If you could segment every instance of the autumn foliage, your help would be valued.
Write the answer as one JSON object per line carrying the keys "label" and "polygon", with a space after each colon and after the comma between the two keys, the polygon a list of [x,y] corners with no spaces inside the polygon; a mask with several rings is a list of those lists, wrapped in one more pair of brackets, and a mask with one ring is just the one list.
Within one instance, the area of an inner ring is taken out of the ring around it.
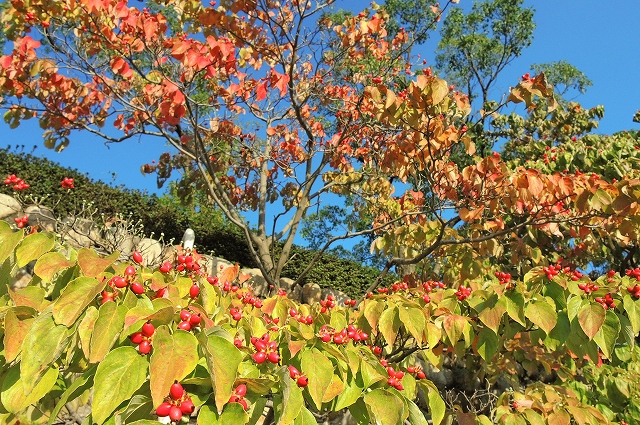
{"label": "autumn foliage", "polygon": [[[197,415],[199,423],[256,423],[268,404],[268,420],[283,424],[310,423],[347,408],[359,424],[442,423],[564,424],[611,423],[639,416],[636,408],[619,400],[610,408],[596,393],[616,398],[609,382],[589,365],[617,368],[616,391],[628,398],[638,394],[630,365],[637,360],[636,337],[640,331],[635,268],[589,275],[557,252],[570,245],[607,238],[613,246],[629,247],[637,234],[640,182],[632,171],[613,179],[591,170],[556,169],[493,154],[480,156],[466,124],[471,109],[469,98],[428,69],[415,68],[404,56],[410,37],[401,29],[389,36],[385,27],[386,13],[377,7],[335,23],[325,12],[330,2],[241,1],[204,5],[198,1],[160,2],[153,9],[111,0],[63,1],[12,1],[2,17],[14,49],[0,59],[0,85],[8,123],[14,127],[25,119],[38,119],[48,147],[63,150],[73,130],[92,132],[115,144],[137,136],[160,138],[174,148],[141,170],[156,174],[161,185],[177,169],[184,173],[177,186],[184,197],[199,189],[243,232],[265,278],[276,288],[301,222],[310,209],[331,193],[350,197],[354,213],[368,221],[365,230],[350,229],[338,239],[373,234],[372,250],[388,259],[366,298],[352,308],[299,305],[279,293],[257,303],[249,288],[240,288],[232,270],[220,281],[176,264],[156,270],[131,265],[140,281],[112,281],[128,267],[85,250],[62,249],[50,233],[23,234],[2,226],[2,274],[36,261],[36,277],[26,289],[5,293],[5,362],[2,403],[10,414],[20,415],[41,399],[51,424],[67,401],[93,390],[92,422],[127,421],[144,424],[158,416]],[[508,102],[524,104],[532,122],[559,143],[575,142],[589,124],[570,126],[571,119],[592,119],[598,112],[563,111],[544,75],[525,75],[508,96]],[[452,397],[423,371],[467,370]],[[377,287],[392,267],[417,266],[391,288]],[[128,338],[150,323],[154,333],[134,345]],[[185,306],[202,320],[195,326],[180,317]],[[188,397],[169,393],[176,380],[185,386]],[[257,226],[249,227],[241,212],[256,211]],[[515,131],[509,143],[528,147]],[[484,391],[484,399],[469,396]]]}

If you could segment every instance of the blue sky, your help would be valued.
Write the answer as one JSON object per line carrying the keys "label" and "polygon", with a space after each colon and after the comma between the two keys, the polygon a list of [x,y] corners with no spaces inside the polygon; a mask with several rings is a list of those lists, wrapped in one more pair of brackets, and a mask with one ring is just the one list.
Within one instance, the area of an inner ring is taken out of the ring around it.
{"label": "blue sky", "polygon": [[[631,119],[635,111],[640,109],[640,94],[639,61],[637,43],[640,38],[640,2],[631,0],[614,2],[608,7],[603,1],[546,0],[535,2],[526,0],[525,5],[536,8],[535,19],[537,25],[532,46],[526,50],[522,56],[514,61],[502,76],[495,93],[496,97],[517,83],[519,76],[529,71],[530,64],[566,60],[584,72],[594,83],[587,93],[575,99],[588,108],[599,104],[605,105],[606,114],[598,132],[609,133],[621,130],[639,128]],[[61,153],[56,153],[45,148],[42,143],[41,132],[36,122],[22,124],[17,130],[11,130],[2,122],[0,147],[23,145],[28,152],[37,144],[36,155],[46,157],[63,165],[88,173],[90,177],[130,188],[146,190],[153,193],[162,193],[156,189],[155,176],[151,175],[143,176],[139,170],[140,166],[158,157],[166,148],[161,140],[137,139],[107,146],[100,140],[84,133],[74,133],[69,147]],[[434,47],[437,41],[437,33],[427,44],[414,50],[429,62],[434,62]],[[335,6],[353,9],[368,7],[369,2],[337,0]],[[469,7],[471,0],[460,0],[460,6]],[[10,170],[0,170],[8,174]]]}

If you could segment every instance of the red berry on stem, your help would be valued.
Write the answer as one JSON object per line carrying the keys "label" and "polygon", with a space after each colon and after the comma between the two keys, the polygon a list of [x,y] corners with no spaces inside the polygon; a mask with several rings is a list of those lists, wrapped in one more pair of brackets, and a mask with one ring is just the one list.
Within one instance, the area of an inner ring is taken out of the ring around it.
{"label": "red berry on stem", "polygon": [[132,259],[138,264],[142,264],[143,260],[142,254],[140,252],[136,251],[135,250],[132,254]]}
{"label": "red berry on stem", "polygon": [[190,291],[190,297],[193,299],[197,298],[200,292],[200,290],[199,286],[195,283],[191,286]]}
{"label": "red berry on stem", "polygon": [[236,395],[240,397],[244,397],[246,395],[247,389],[246,385],[245,384],[241,384],[237,386],[234,391]]}
{"label": "red berry on stem", "polygon": [[172,421],[177,422],[181,420],[183,415],[182,411],[181,411],[180,407],[173,405],[172,405],[170,409],[169,416]]}
{"label": "red berry on stem", "polygon": [[156,411],[156,415],[160,417],[164,417],[169,416],[172,405],[167,402],[163,403],[157,407]]}
{"label": "red berry on stem", "polygon": [[280,358],[278,353],[276,352],[270,352],[268,355],[268,360],[272,363],[276,364],[279,362]]}
{"label": "red berry on stem", "polygon": [[183,414],[190,415],[195,410],[195,406],[190,398],[185,400],[180,403],[180,409]]}
{"label": "red berry on stem", "polygon": [[305,376],[299,376],[297,380],[297,385],[300,387],[306,387],[308,384],[308,378]]}
{"label": "red berry on stem", "polygon": [[152,347],[150,342],[148,340],[144,340],[139,344],[138,349],[138,350],[141,354],[145,355],[150,353]]}
{"label": "red berry on stem", "polygon": [[128,266],[125,270],[124,274],[127,276],[133,276],[136,274],[136,270],[135,267],[131,266]]}
{"label": "red berry on stem", "polygon": [[190,331],[191,329],[191,323],[188,321],[182,321],[178,324],[177,328],[186,331]]}
{"label": "red berry on stem", "polygon": [[155,332],[155,328],[153,324],[152,325],[150,321],[147,321],[147,322],[143,324],[141,331],[143,335],[147,337],[151,337],[154,333]]}
{"label": "red berry on stem", "polygon": [[136,345],[141,343],[143,341],[143,337],[142,332],[136,332],[132,334],[129,337],[132,343],[136,344]]}
{"label": "red berry on stem", "polygon": [[190,317],[189,321],[192,326],[197,326],[200,324],[201,320],[201,316],[198,312],[198,314],[194,314]]}
{"label": "red berry on stem", "polygon": [[182,385],[181,385],[176,379],[172,385],[171,384],[170,390],[169,392],[172,399],[177,400],[181,398],[184,394],[184,389]]}
{"label": "red berry on stem", "polygon": [[265,352],[259,351],[261,352],[254,353],[252,356],[253,360],[258,364],[260,364],[264,362],[266,360],[267,356]]}
{"label": "red berry on stem", "polygon": [[184,309],[180,311],[180,319],[183,321],[189,321],[192,315],[188,310]]}
{"label": "red berry on stem", "polygon": [[130,287],[132,292],[137,295],[141,295],[145,292],[145,288],[144,287],[141,283],[136,281],[137,282],[133,282]]}

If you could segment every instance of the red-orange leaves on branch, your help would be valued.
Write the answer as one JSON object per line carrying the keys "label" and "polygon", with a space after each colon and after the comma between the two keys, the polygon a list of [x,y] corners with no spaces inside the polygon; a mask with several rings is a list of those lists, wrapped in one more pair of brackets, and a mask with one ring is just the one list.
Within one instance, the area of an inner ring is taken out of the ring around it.
{"label": "red-orange leaves on branch", "polygon": [[553,93],[553,86],[547,82],[543,72],[532,78],[527,75],[519,83],[514,89],[513,87],[507,100],[511,102],[518,103],[524,102],[528,109],[533,109],[537,107],[535,100],[538,98],[546,100],[548,111],[551,112],[558,106]]}

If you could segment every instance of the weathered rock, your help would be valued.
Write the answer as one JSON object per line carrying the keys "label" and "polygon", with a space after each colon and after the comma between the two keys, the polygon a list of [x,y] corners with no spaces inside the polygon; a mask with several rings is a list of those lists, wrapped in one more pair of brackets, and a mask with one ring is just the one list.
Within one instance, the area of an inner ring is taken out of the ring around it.
{"label": "weathered rock", "polygon": [[135,249],[142,254],[143,260],[143,264],[149,267],[157,266],[162,263],[163,253],[163,248],[161,244],[156,240],[148,238],[142,238],[138,243]]}
{"label": "weathered rock", "polygon": [[313,283],[308,283],[303,286],[302,291],[302,302],[311,305],[319,302],[322,298],[322,291],[321,287],[317,284]]}
{"label": "weathered rock", "polygon": [[252,286],[254,295],[263,296],[267,296],[269,291],[269,285],[267,281],[263,276],[259,268],[244,268],[240,270],[240,274],[246,274],[250,276],[250,278],[244,282],[243,286]]}
{"label": "weathered rock", "polygon": [[14,290],[21,289],[27,286],[32,279],[32,275],[28,273],[25,269],[19,269],[11,284],[11,288]]}
{"label": "weathered rock", "polygon": [[20,214],[22,210],[20,203],[14,198],[8,195],[4,194],[0,194],[0,219],[7,219],[11,218]]}
{"label": "weathered rock", "polygon": [[284,278],[280,278],[279,283],[280,288],[281,288],[288,292],[292,291],[293,288],[295,283],[295,280],[288,278],[282,277]]}
{"label": "weathered rock", "polygon": [[297,302],[302,302],[302,286],[298,285],[296,285],[292,290],[288,291],[288,295],[287,293],[288,298]]}
{"label": "weathered rock", "polygon": [[328,295],[333,295],[335,298],[336,305],[343,305],[345,301],[350,299],[350,297],[346,294],[336,289],[330,288],[323,288],[321,293],[321,297],[322,299],[326,299]]}
{"label": "weathered rock", "polygon": [[51,209],[42,206],[32,205],[25,209],[24,213],[29,215],[29,225],[38,225],[42,230],[51,231],[56,231],[57,223],[56,217]]}

